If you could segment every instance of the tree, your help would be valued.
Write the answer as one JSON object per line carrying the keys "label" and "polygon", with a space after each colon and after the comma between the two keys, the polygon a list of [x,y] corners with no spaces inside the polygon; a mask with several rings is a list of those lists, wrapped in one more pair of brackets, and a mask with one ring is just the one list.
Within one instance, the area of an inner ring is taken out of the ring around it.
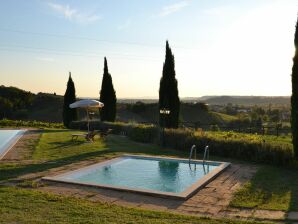
{"label": "tree", "polygon": [[71,109],[69,106],[70,104],[75,102],[76,101],[75,86],[73,81],[71,77],[71,73],[69,71],[69,78],[67,83],[67,87],[66,91],[64,95],[63,114],[63,122],[65,127],[69,128],[71,122],[75,120],[77,120],[77,110],[75,109]]}
{"label": "tree", "polygon": [[298,159],[298,51],[298,19],[297,19],[295,35],[294,40],[295,50],[295,54],[293,59],[292,76],[292,87],[291,106],[291,118],[292,138],[295,155],[296,159]]}
{"label": "tree", "polygon": [[104,61],[104,73],[103,75],[101,88],[100,95],[100,100],[103,104],[104,102],[104,106],[100,111],[100,116],[102,121],[109,121],[114,122],[116,117],[116,101],[117,101],[115,92],[112,81],[112,78],[108,71],[108,69],[107,60],[105,56]]}
{"label": "tree", "polygon": [[0,119],[7,118],[11,118],[11,114],[13,107],[13,105],[10,100],[9,100],[5,98],[0,96]]}
{"label": "tree", "polygon": [[163,69],[162,76],[160,81],[159,96],[159,110],[168,110],[171,112],[168,114],[164,114],[160,113],[159,122],[161,127],[172,128],[178,128],[179,123],[180,103],[178,92],[178,84],[176,79],[175,66],[174,56],[170,47],[168,41],[166,41],[166,50],[165,61],[163,65]]}

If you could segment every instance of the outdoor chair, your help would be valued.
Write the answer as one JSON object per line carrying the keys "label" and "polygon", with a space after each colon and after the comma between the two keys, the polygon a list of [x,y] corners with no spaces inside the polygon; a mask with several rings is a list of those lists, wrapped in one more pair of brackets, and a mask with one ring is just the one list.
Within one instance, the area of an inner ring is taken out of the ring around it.
{"label": "outdoor chair", "polygon": [[100,131],[99,132],[100,138],[105,139],[112,131],[112,129],[108,129]]}
{"label": "outdoor chair", "polygon": [[84,137],[87,141],[92,141],[93,143],[94,139],[94,138],[97,133],[96,131],[92,131],[84,134],[74,134],[70,135],[72,136],[72,141],[77,140],[79,136],[80,137]]}

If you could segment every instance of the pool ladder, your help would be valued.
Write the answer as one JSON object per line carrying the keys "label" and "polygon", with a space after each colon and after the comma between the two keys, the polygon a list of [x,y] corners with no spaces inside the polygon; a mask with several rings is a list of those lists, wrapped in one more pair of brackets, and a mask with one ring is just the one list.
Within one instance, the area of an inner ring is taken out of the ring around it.
{"label": "pool ladder", "polygon": [[[207,164],[207,172],[205,166],[205,161],[208,160],[209,160],[209,146],[207,146],[209,145],[205,146],[203,160],[203,169],[205,176],[208,172],[209,174],[209,164]],[[193,145],[191,148],[189,158],[189,166],[191,171],[192,169],[191,164],[191,160],[193,156],[194,153],[194,159],[196,160],[197,149],[196,145]],[[194,170],[196,170],[196,163],[194,163]]]}
{"label": "pool ladder", "polygon": [[[196,145],[193,145],[191,148],[189,158],[189,164],[190,164],[194,153],[194,158],[196,161],[197,155],[197,149]],[[209,145],[205,146],[203,160],[203,164],[205,164],[205,161],[208,160],[209,160],[209,146],[207,146]]]}

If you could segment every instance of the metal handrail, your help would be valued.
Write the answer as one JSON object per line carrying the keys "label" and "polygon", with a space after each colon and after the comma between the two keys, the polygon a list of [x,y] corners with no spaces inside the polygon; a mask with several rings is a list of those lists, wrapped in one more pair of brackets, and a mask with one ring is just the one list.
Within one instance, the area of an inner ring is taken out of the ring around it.
{"label": "metal handrail", "polygon": [[209,159],[209,147],[208,144],[205,148],[204,152],[203,163],[204,164],[207,158],[208,161]]}
{"label": "metal handrail", "polygon": [[[191,148],[189,158],[189,165],[190,169],[192,169],[191,166],[191,160],[194,152],[194,159],[196,159],[197,155],[196,157],[197,154],[196,145],[193,145]],[[195,166],[194,167],[196,171],[196,163],[194,163]]]}
{"label": "metal handrail", "polygon": [[191,161],[191,157],[192,159],[193,152],[195,152],[194,157],[196,159],[197,150],[196,149],[196,145],[193,145],[191,148],[189,158],[189,164]]}

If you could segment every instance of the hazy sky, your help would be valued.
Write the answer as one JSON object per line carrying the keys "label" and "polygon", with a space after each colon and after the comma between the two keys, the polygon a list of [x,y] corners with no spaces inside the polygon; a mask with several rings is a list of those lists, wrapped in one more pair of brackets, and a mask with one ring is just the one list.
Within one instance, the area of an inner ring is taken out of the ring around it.
{"label": "hazy sky", "polygon": [[145,0],[74,0],[70,1],[54,0],[45,1],[39,0],[2,0],[0,10],[0,84],[17,87],[34,92],[46,92],[64,94],[69,71],[71,71],[78,96],[98,98],[103,71],[104,55],[108,60],[109,70],[112,76],[117,97],[157,97],[165,52],[165,41],[168,39],[175,57],[176,69],[180,96],[225,95],[291,95],[291,76],[292,58],[294,51],[293,41],[298,9],[298,0]]}

